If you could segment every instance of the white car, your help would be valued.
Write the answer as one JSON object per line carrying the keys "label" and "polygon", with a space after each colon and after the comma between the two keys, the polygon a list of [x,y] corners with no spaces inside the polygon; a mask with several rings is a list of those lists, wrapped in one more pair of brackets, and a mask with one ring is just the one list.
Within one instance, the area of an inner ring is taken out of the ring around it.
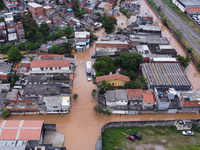
{"label": "white car", "polygon": [[88,76],[88,81],[91,81],[91,76]]}
{"label": "white car", "polygon": [[194,135],[194,132],[192,131],[182,131],[182,134],[185,135]]}

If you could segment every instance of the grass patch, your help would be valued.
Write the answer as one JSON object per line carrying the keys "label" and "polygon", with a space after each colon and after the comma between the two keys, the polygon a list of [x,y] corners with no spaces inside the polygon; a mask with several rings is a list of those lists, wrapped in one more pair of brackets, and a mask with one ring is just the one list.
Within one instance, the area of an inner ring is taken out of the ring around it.
{"label": "grass patch", "polygon": [[172,1],[173,0],[161,0],[169,7],[181,18],[189,25],[196,31],[199,33],[200,33],[199,30],[199,26],[192,20],[188,17],[186,13],[182,12]]}
{"label": "grass patch", "polygon": [[[185,150],[195,150],[200,149],[200,140],[199,142],[200,135],[200,131],[194,128],[193,130],[196,134],[193,136],[183,136],[180,131],[176,131],[175,127],[173,126],[161,126],[163,127],[158,126],[152,127],[153,126],[148,126],[146,127],[126,127],[114,128],[110,128],[106,130],[102,133],[102,142],[103,150],[111,150],[115,149],[132,150],[137,149],[139,145],[139,147],[147,147],[147,149],[154,149],[154,146],[158,146],[163,147],[170,150],[172,149]],[[133,142],[126,138],[124,134],[121,133],[123,132],[130,135],[133,132],[137,132],[142,135],[142,140],[137,140]]]}

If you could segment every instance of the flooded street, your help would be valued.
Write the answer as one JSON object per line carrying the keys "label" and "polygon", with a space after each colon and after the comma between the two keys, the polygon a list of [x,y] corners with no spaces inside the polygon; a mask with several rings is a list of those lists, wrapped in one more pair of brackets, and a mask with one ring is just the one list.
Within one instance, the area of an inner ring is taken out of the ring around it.
{"label": "flooded street", "polygon": [[[78,94],[78,98],[75,102],[72,98],[71,105],[71,109],[70,113],[63,116],[59,115],[38,115],[16,116],[11,116],[5,119],[12,120],[18,120],[16,119],[25,120],[44,120],[44,123],[55,123],[58,131],[65,135],[65,145],[68,150],[79,150],[77,149],[86,150],[94,150],[97,141],[100,136],[100,131],[102,126],[109,122],[114,121],[128,121],[151,120],[161,120],[184,119],[200,119],[200,114],[160,114],[152,115],[154,114],[136,115],[112,115],[108,117],[103,115],[97,114],[93,111],[93,108],[97,103],[95,99],[91,98],[91,94],[92,90],[98,88],[90,80],[88,83],[86,76],[86,61],[91,61],[91,55],[94,55],[95,52],[94,45],[88,48],[88,49],[81,53],[74,53],[77,67],[74,76],[74,81],[73,85],[72,94],[76,93]],[[167,37],[171,44],[178,52],[180,54],[185,56],[186,55],[181,47],[168,30],[164,27],[159,19],[156,19],[156,16],[148,6],[144,0],[141,0],[141,13],[150,12],[154,17],[155,22],[160,26],[163,31],[163,36]],[[199,72],[197,72],[195,66],[191,63],[186,70],[187,75],[195,90],[199,87],[200,83]],[[127,22],[127,18],[123,15],[117,17],[119,26],[124,27],[130,24],[134,21],[136,16],[132,16]],[[103,37],[104,33],[104,29],[102,29],[95,34],[99,36],[99,40]],[[5,118],[0,117],[1,120]],[[94,62],[92,60],[92,65]],[[123,25],[120,24],[123,23]]]}

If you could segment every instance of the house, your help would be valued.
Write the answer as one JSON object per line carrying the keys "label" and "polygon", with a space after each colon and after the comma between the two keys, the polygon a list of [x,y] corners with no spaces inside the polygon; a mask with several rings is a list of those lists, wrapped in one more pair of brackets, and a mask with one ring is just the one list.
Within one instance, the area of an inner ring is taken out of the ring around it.
{"label": "house", "polygon": [[90,19],[94,21],[99,21],[100,17],[101,16],[98,16],[92,13],[88,13],[83,15],[84,19]]}
{"label": "house", "polygon": [[108,75],[96,77],[96,82],[98,85],[102,82],[101,81],[105,80],[106,81],[115,88],[123,88],[126,83],[130,81],[130,78],[127,76],[120,74],[110,74],[112,75]]}
{"label": "house", "polygon": [[153,22],[153,16],[150,14],[144,13],[146,14],[139,14],[137,17],[137,18],[136,22],[140,24],[148,24],[146,23],[152,24]]}
{"label": "house", "polygon": [[75,32],[75,40],[76,48],[76,52],[82,52],[83,51],[89,47],[90,39],[90,32],[83,31],[85,32]]}
{"label": "house", "polygon": [[[30,145],[37,145],[42,144],[44,137],[44,121],[42,120],[1,120],[0,123],[1,128],[0,139],[2,141],[20,141],[18,142],[23,141],[26,146],[26,143]],[[20,148],[18,146],[18,149],[17,148],[14,150],[18,150]]]}
{"label": "house", "polygon": [[0,22],[0,30],[5,30],[6,29],[5,24],[5,22]]}
{"label": "house", "polygon": [[31,61],[30,70],[30,74],[37,73],[71,73],[72,71],[70,67],[70,60],[40,60],[38,61]]}
{"label": "house", "polygon": [[133,12],[138,13],[140,10],[140,5],[139,1],[133,2],[126,1],[121,3],[121,8],[125,11],[129,12]]}
{"label": "house", "polygon": [[141,89],[127,89],[126,92],[127,90],[128,104],[129,108],[132,110],[142,110],[143,100],[143,90]]}
{"label": "house", "polygon": [[6,30],[0,30],[0,43],[3,43],[7,41],[7,34]]}
{"label": "house", "polygon": [[16,42],[18,38],[17,39],[17,34],[15,33],[11,33],[9,34],[8,35],[8,41],[11,42]]}
{"label": "house", "polygon": [[14,22],[13,13],[12,12],[10,13],[4,13],[4,20],[8,29],[10,27],[13,28],[14,26]]}
{"label": "house", "polygon": [[127,94],[126,90],[122,89],[118,90],[110,90],[106,91],[106,102],[107,108],[112,108],[113,105],[113,107],[118,106],[127,106],[128,103]]}
{"label": "house", "polygon": [[11,0],[13,1],[7,0],[3,0],[4,3],[7,8],[12,12],[16,12],[17,10],[17,6],[19,2],[17,1],[19,0]]}
{"label": "house", "polygon": [[190,1],[186,0],[172,0],[172,1],[181,11],[185,12],[185,10],[189,8],[194,8],[192,7],[196,8],[200,8],[200,1],[198,0],[188,0]]}
{"label": "house", "polygon": [[35,3],[28,3],[28,6],[29,10],[34,18],[44,17],[42,16],[44,16],[44,13],[43,6],[39,4]]}
{"label": "house", "polygon": [[65,95],[61,96],[46,96],[43,98],[43,102],[45,102],[45,106],[47,111],[47,114],[52,114],[67,113],[70,111],[70,95]]}
{"label": "house", "polygon": [[109,3],[106,3],[104,6],[104,11],[111,10],[113,7],[113,5]]}
{"label": "house", "polygon": [[193,7],[191,8],[187,8],[185,11],[187,14],[192,15],[200,14],[200,6],[199,8],[197,7]]}
{"label": "house", "polygon": [[6,96],[6,100],[16,100],[18,96],[19,90],[17,89],[12,89],[12,91],[8,92]]}
{"label": "house", "polygon": [[173,88],[177,90],[181,90],[188,91],[191,89],[191,84],[181,67],[179,63],[145,63],[141,64],[142,68],[142,72],[145,78],[147,79],[148,87],[150,89],[165,87],[166,88]]}
{"label": "house", "polygon": [[143,102],[142,106],[143,110],[153,110],[155,106],[155,102],[154,95],[150,90],[144,90],[143,93]]}
{"label": "house", "polygon": [[24,39],[24,31],[22,22],[21,21],[19,22],[14,23],[15,29],[16,30],[18,39]]}
{"label": "house", "polygon": [[53,15],[54,12],[52,7],[48,5],[47,6],[43,6],[44,10],[44,15],[50,17],[52,15]]}
{"label": "house", "polygon": [[13,64],[7,63],[9,64],[4,63],[0,63],[0,80],[3,80],[8,81],[10,79],[10,75],[12,67],[10,66]]}
{"label": "house", "polygon": [[181,103],[184,108],[188,108],[189,107],[193,108],[197,107],[195,108],[200,108],[200,93],[197,91],[181,91],[180,94]]}
{"label": "house", "polygon": [[98,5],[97,9],[101,11],[104,11],[104,8],[107,3],[108,5],[108,2],[102,2]]}
{"label": "house", "polygon": [[82,11],[85,11],[89,13],[92,13],[95,8],[96,4],[97,4],[97,0],[86,0],[86,1],[82,9],[84,10]]}
{"label": "house", "polygon": [[22,94],[26,97],[27,97],[44,96],[42,95],[46,96],[55,96],[60,95],[61,91],[60,93],[61,89],[61,85],[59,84],[28,84],[24,89],[24,93]]}
{"label": "house", "polygon": [[22,59],[20,69],[19,67],[18,72],[23,74],[28,73],[30,68],[31,62],[30,58],[28,57]]}

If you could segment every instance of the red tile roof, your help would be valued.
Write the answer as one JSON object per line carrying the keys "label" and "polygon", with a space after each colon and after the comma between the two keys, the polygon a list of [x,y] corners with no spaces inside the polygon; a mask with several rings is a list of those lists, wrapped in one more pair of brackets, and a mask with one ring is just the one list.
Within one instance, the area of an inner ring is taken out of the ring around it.
{"label": "red tile roof", "polygon": [[70,78],[68,79],[73,80],[73,74],[70,74]]}
{"label": "red tile roof", "polygon": [[36,57],[41,57],[41,59],[54,59],[56,57],[65,57],[65,55],[39,55]]}
{"label": "red tile roof", "polygon": [[200,8],[196,7],[192,7],[194,8],[190,8],[186,9],[186,12],[200,12]]}
{"label": "red tile roof", "polygon": [[30,68],[34,68],[47,67],[69,67],[70,65],[70,60],[42,60],[40,61],[31,61],[31,65]]}
{"label": "red tile roof", "polygon": [[127,97],[130,98],[132,97],[137,98],[142,97],[143,91],[142,89],[127,89]]}
{"label": "red tile roof", "polygon": [[155,103],[155,101],[153,93],[150,93],[152,92],[148,90],[144,90],[143,93],[144,104],[145,103]]}
{"label": "red tile roof", "polygon": [[41,133],[44,121],[42,120],[1,120],[0,123],[1,130],[0,135],[0,140],[40,140]]}
{"label": "red tile roof", "polygon": [[120,80],[125,82],[129,82],[130,80],[131,79],[127,76],[119,74],[111,74],[113,75],[108,75],[96,77],[96,82],[99,83],[103,80],[107,81],[116,80]]}

